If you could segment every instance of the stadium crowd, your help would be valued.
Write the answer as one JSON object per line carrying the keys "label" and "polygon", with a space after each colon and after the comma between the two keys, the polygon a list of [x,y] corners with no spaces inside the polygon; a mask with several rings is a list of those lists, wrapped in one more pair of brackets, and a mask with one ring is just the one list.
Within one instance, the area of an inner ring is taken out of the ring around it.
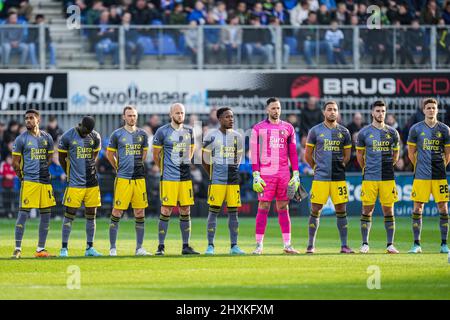
{"label": "stadium crowd", "polygon": [[[275,32],[271,29],[241,29],[237,26],[293,26],[283,33],[283,62],[287,63],[292,52],[300,52],[308,65],[314,65],[313,57],[316,46],[326,56],[328,65],[349,63],[347,56],[352,55],[353,43],[352,29],[339,28],[343,26],[366,26],[369,16],[367,9],[371,4],[381,7],[381,24],[412,27],[398,31],[394,39],[393,30],[365,30],[360,35],[360,46],[370,58],[373,65],[392,64],[394,48],[401,64],[428,64],[430,59],[430,33],[421,25],[438,25],[437,43],[438,53],[443,56],[444,64],[450,64],[450,1],[436,0],[369,1],[361,0],[323,0],[241,1],[187,0],[63,0],[64,15],[68,6],[77,5],[81,10],[81,23],[89,25],[98,25],[98,29],[90,30],[85,36],[89,39],[91,52],[95,52],[100,66],[104,65],[106,55],[111,55],[113,65],[119,65],[118,29],[111,26],[123,25],[125,32],[126,64],[138,67],[149,39],[155,42],[156,31],[130,28],[134,25],[186,25],[185,30],[172,32],[168,37],[183,38],[185,53],[189,54],[194,64],[198,50],[196,25],[204,25],[204,39],[206,63],[231,63],[236,60],[239,64],[242,55],[248,63],[254,63],[256,56],[265,64],[274,63]],[[7,67],[12,51],[20,54],[20,64],[30,63],[37,66],[38,41],[37,32],[24,33],[22,29],[5,29],[1,37],[3,65]],[[31,22],[33,9],[27,0],[1,0],[0,15],[1,23],[11,25],[29,23],[35,25],[45,22],[45,16],[39,15]],[[51,66],[55,65],[55,51],[47,28],[46,43]],[[316,33],[317,25],[328,27]],[[301,26],[306,27],[300,32],[294,28]],[[221,29],[207,26],[226,26]],[[141,36],[148,36],[146,44]],[[242,48],[243,54],[238,54]]]}
{"label": "stadium crowd", "polygon": [[[18,203],[14,200],[21,186],[12,167],[12,158],[11,154],[15,138],[26,129],[23,123],[12,120],[8,123],[0,122],[0,189],[3,200],[3,211],[13,213]],[[303,105],[301,115],[287,114],[285,120],[292,124],[296,130],[296,134],[299,158],[299,170],[302,175],[312,175],[314,170],[305,162],[304,153],[308,131],[317,124],[323,121],[323,114],[316,98],[312,97]],[[386,123],[399,131],[402,144],[400,159],[396,165],[396,171],[412,172],[413,168],[407,156],[406,143],[409,128],[414,124],[425,119],[423,113],[418,109],[404,126],[400,126],[397,122],[394,114],[387,114]],[[106,150],[109,140],[109,136],[103,136],[102,141],[102,149],[99,154],[97,165],[102,191],[104,197],[103,202],[107,203],[112,201],[112,188],[114,177],[113,170],[106,157]],[[201,166],[201,148],[197,148],[193,163],[191,169],[193,180],[195,199],[206,199],[208,187],[208,176]],[[145,164],[147,172],[147,187],[150,201],[149,211],[155,209],[159,200],[159,187],[160,173],[152,158],[151,149]],[[254,200],[256,196],[252,189],[252,171],[249,156],[249,144],[247,140],[245,156],[242,160],[240,165],[241,185],[241,197],[243,201]],[[365,119],[361,113],[356,111],[351,122],[344,124],[349,130],[353,140],[352,157],[347,167],[347,172],[360,172],[361,170],[356,159],[356,152],[355,147],[357,134],[361,128],[370,123],[370,119]],[[50,169],[50,173],[52,177],[52,183],[57,199],[61,199],[66,185],[66,176],[59,163],[56,147],[53,159]],[[50,116],[46,124],[42,124],[42,129],[48,132],[56,142],[55,146],[66,128],[60,128],[56,116]],[[151,142],[156,131],[162,124],[160,117],[156,114],[149,117],[142,127],[147,133]],[[201,141],[208,130],[219,126],[215,108],[212,108],[207,122],[203,124],[202,132],[197,132],[198,136],[195,141]],[[199,119],[199,115],[191,114],[186,122],[193,127]],[[444,121],[450,124],[450,111]]]}

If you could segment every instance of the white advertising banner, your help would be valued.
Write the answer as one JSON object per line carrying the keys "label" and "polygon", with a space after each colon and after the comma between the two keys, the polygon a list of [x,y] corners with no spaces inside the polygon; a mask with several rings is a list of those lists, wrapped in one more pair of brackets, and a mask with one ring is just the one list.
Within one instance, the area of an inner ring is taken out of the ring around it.
{"label": "white advertising banner", "polygon": [[250,72],[212,71],[124,71],[71,71],[68,76],[69,98],[69,113],[121,113],[124,105],[128,103],[136,105],[141,112],[167,112],[170,105],[175,102],[182,102],[186,107],[188,112],[208,112],[207,102],[208,98],[208,92],[225,90],[234,91],[261,89],[265,85],[258,80],[259,74]]}

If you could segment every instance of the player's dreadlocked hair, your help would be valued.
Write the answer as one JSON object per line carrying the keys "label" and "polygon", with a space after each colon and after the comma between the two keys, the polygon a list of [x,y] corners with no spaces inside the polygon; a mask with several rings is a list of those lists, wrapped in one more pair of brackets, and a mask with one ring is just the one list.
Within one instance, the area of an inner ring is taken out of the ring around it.
{"label": "player's dreadlocked hair", "polygon": [[221,107],[223,108],[219,108],[216,112],[216,115],[219,120],[223,113],[225,113],[227,111],[231,111],[231,108],[227,107]]}

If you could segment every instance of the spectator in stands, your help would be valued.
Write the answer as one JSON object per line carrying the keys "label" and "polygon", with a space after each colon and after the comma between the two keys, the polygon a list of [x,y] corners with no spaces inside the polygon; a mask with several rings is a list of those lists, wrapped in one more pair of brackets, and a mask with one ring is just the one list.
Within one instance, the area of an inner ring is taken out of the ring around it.
{"label": "spectator in stands", "polygon": [[398,12],[396,16],[392,18],[391,17],[391,22],[395,20],[397,20],[399,21],[401,25],[410,25],[412,21],[412,18],[408,9],[408,7],[407,3],[401,3],[399,4],[398,5]]}
{"label": "spectator in stands", "polygon": [[102,0],[94,0],[91,8],[87,10],[86,15],[86,22],[88,25],[92,25],[100,23],[99,22],[100,16],[103,11],[107,10],[105,6],[103,4]]}
{"label": "spectator in stands", "polygon": [[[137,69],[142,58],[144,51],[144,47],[142,43],[138,41],[140,36],[139,32],[135,29],[130,27],[131,19],[131,14],[127,12],[123,14],[122,21],[122,25],[124,29],[125,45],[125,56],[127,65],[131,66],[132,65]],[[134,62],[133,59],[133,54],[134,56]]]}
{"label": "spectator in stands", "polygon": [[445,59],[444,64],[445,65],[449,65],[450,63],[450,28],[446,26],[444,20],[440,19],[437,32],[437,47],[438,53],[441,53]]}
{"label": "spectator in stands", "polygon": [[336,1],[334,0],[320,0],[320,3],[326,5],[327,9],[330,11],[336,10]]}
{"label": "spectator in stands", "polygon": [[[101,68],[103,68],[105,61],[105,55],[108,54],[112,55],[113,62],[113,67],[117,67],[119,63],[119,53],[117,39],[117,30],[111,27],[109,23],[109,11],[105,10],[100,14],[100,21],[98,31],[96,34],[96,39],[95,50],[97,59]],[[137,1],[143,1],[139,0]]]}
{"label": "spectator in stands", "polygon": [[352,118],[352,122],[350,123],[346,126],[349,131],[351,136],[353,136],[353,134],[358,132],[367,124],[363,121],[363,117],[361,113],[359,112],[355,112]]}
{"label": "spectator in stands", "polygon": [[437,25],[441,16],[440,11],[435,0],[429,0],[425,8],[422,9],[420,16],[420,20],[421,24],[428,25]]}
{"label": "spectator in stands", "polygon": [[249,21],[249,15],[247,11],[247,6],[246,2],[242,1],[238,3],[237,8],[237,12],[236,14],[239,19],[239,24],[243,25],[247,25]]}
{"label": "spectator in stands", "polygon": [[0,162],[0,177],[2,189],[3,207],[8,215],[12,214],[14,210],[13,208],[15,201],[14,191],[14,187],[16,176],[16,174],[12,165],[12,155],[7,155],[4,161]]}
{"label": "spectator in stands", "polygon": [[32,17],[33,7],[30,5],[29,0],[6,0],[8,1],[3,1],[4,3],[3,11],[7,13],[11,12],[11,9],[18,14],[18,17],[24,20],[29,21],[30,21]]}
{"label": "spectator in stands", "polygon": [[312,59],[313,53],[318,45],[320,51],[316,53],[318,57],[321,51],[325,51],[327,57],[327,61],[328,65],[333,64],[334,60],[332,47],[328,41],[322,40],[317,38],[317,33],[316,29],[317,21],[317,14],[313,12],[309,12],[307,21],[303,24],[309,28],[302,29],[300,35],[300,41],[303,45],[304,54],[305,60],[308,65],[315,65]]}
{"label": "spectator in stands", "polygon": [[221,42],[221,30],[217,26],[217,22],[214,14],[211,10],[207,15],[207,22],[204,28],[204,34],[205,56],[205,62],[209,64],[220,64],[223,59],[224,48]]}
{"label": "spectator in stands", "polygon": [[151,128],[152,132],[154,133],[158,130],[162,123],[160,118],[159,115],[155,114],[154,114],[148,119],[147,123]]}
{"label": "spectator in stands", "polygon": [[331,16],[330,11],[328,11],[327,7],[325,4],[321,4],[317,13],[317,19],[319,24],[322,25],[330,25],[331,21]]}
{"label": "spectator in stands", "polygon": [[[280,23],[278,18],[273,16],[271,17],[270,18],[270,26],[274,28],[269,28],[271,35],[271,43],[272,47],[271,51],[273,52],[276,45],[276,41],[277,37],[276,32],[276,27],[280,26]],[[282,62],[283,64],[287,64],[289,63],[290,49],[289,45],[285,43],[282,43]],[[273,53],[270,54],[273,56]],[[273,62],[268,62],[271,63]]]}
{"label": "spectator in stands", "polygon": [[177,3],[172,13],[170,13],[168,23],[172,25],[183,25],[187,23],[187,19],[186,14],[184,11],[184,8],[182,3]]}
{"label": "spectator in stands", "polygon": [[255,61],[255,55],[261,55],[263,63],[267,64],[273,62],[273,47],[270,43],[271,39],[270,31],[266,29],[260,29],[261,24],[260,21],[260,17],[252,15],[250,18],[250,23],[254,28],[244,30],[243,38],[244,46],[245,53],[249,64],[253,64]]}
{"label": "spectator in stands", "polygon": [[349,24],[350,15],[348,11],[347,10],[346,4],[344,2],[340,2],[338,5],[336,12],[334,14],[334,20],[336,20],[339,25],[344,25]]}
{"label": "spectator in stands", "polygon": [[242,42],[242,34],[243,32],[241,27],[239,27],[239,16],[231,15],[229,21],[229,25],[226,27],[221,29],[221,40],[225,47],[227,63],[230,64],[234,63],[235,59],[237,64],[241,64],[241,54],[240,54]]}
{"label": "spectator in stands", "polygon": [[399,125],[394,114],[390,113],[386,115],[386,124],[392,127],[397,130],[400,130]]}
{"label": "spectator in stands", "polygon": [[307,136],[309,130],[314,126],[318,124],[323,121],[323,114],[321,109],[318,105],[318,100],[315,96],[310,96],[306,104],[306,108],[304,106],[300,115],[300,132],[302,138]]}
{"label": "spectator in stands", "polygon": [[367,31],[367,38],[366,38],[369,51],[371,53],[372,59],[371,64],[375,67],[382,67],[385,63],[392,64],[393,60],[393,48],[392,41],[393,33],[392,29],[384,30],[386,29],[372,29]]}
{"label": "spectator in stands", "polygon": [[4,143],[7,144],[14,141],[19,134],[19,123],[15,120],[10,120],[8,124],[8,127],[5,133],[4,134]]}
{"label": "spectator in stands", "polygon": [[442,16],[442,20],[443,19],[445,24],[448,25],[450,25],[450,1],[447,0],[447,4],[446,2]]}
{"label": "spectator in stands", "polygon": [[6,148],[5,142],[4,140],[4,136],[6,129],[6,124],[0,121],[0,161],[4,160],[3,155],[3,150],[7,149]]}
{"label": "spectator in stands", "polygon": [[153,12],[148,6],[146,0],[137,0],[134,7],[131,10],[132,20],[132,24],[137,25],[147,25],[151,23],[156,17],[153,13]]}
{"label": "spectator in stands", "polygon": [[191,63],[195,65],[197,64],[198,44],[198,27],[197,29],[198,24],[196,20],[191,20],[189,23],[189,28],[185,30],[184,31],[186,46],[187,49],[191,57]]}
{"label": "spectator in stands", "polygon": [[[46,23],[45,16],[41,14],[37,14],[35,18],[35,23],[34,21],[35,28],[30,28],[28,32],[28,39],[30,55],[31,64],[36,67],[38,64],[37,58],[40,51],[39,32],[38,26],[42,24]],[[49,66],[54,69],[56,65],[56,57],[55,48],[53,44],[48,25],[46,25],[44,31],[45,29],[45,40],[46,50],[48,51],[49,59]]]}
{"label": "spectator in stands", "polygon": [[345,65],[346,63],[343,51],[343,47],[344,35],[342,31],[343,30],[338,29],[338,23],[335,19],[331,23],[330,28],[326,32],[325,36],[325,40],[329,42],[329,43],[332,47],[333,52],[334,64],[338,65],[339,64]]}
{"label": "spectator in stands", "polygon": [[214,18],[220,26],[221,25],[226,25],[227,23],[228,15],[226,6],[225,2],[221,1],[217,1],[216,5],[213,10]]}
{"label": "spectator in stands", "polygon": [[258,2],[256,2],[251,13],[254,17],[255,16],[259,17],[261,25],[267,25],[269,22],[269,17],[268,15],[263,9],[262,3]]}
{"label": "spectator in stands", "polygon": [[60,128],[59,127],[57,119],[57,117],[53,115],[50,115],[48,121],[45,131],[50,134],[54,141],[57,141],[62,134],[63,134],[63,130]]}
{"label": "spectator in stands", "polygon": [[418,19],[414,19],[411,24],[411,28],[408,28],[404,34],[405,38],[402,43],[402,47],[400,50],[400,54],[401,64],[404,64],[407,59],[412,65],[416,65],[413,56],[414,53],[421,56],[420,64],[425,64],[429,59],[430,50],[428,45],[426,45],[426,36],[425,32],[421,28]]}
{"label": "spectator in stands", "polygon": [[189,22],[194,21],[199,25],[202,25],[206,23],[207,16],[207,12],[206,12],[204,3],[201,1],[196,1],[194,10],[189,14],[188,19]]}
{"label": "spectator in stands", "polygon": [[6,69],[10,66],[10,57],[12,52],[16,52],[20,54],[20,58],[19,65],[25,65],[29,50],[29,46],[26,42],[25,33],[25,28],[21,27],[18,23],[18,16],[16,12],[12,12],[8,14],[8,19],[6,25],[13,26],[18,26],[17,28],[11,27],[4,29],[2,35],[2,54],[3,64]]}
{"label": "spectator in stands", "polygon": [[284,9],[283,4],[282,2],[276,2],[272,11],[272,16],[276,17],[278,20],[280,25],[290,25],[290,16],[288,11]]}
{"label": "spectator in stands", "polygon": [[109,7],[110,17],[110,24],[116,25],[120,25],[122,20],[122,17],[120,11],[117,6],[113,5]]}
{"label": "spectator in stands", "polygon": [[367,5],[364,3],[360,3],[358,7],[357,15],[359,20],[359,23],[362,25],[366,25],[367,21],[368,23],[369,14],[367,11]]}
{"label": "spectator in stands", "polygon": [[309,4],[307,0],[302,0],[298,2],[298,3],[290,12],[290,16],[291,24],[296,27],[298,27],[304,23],[308,18],[309,8]]}

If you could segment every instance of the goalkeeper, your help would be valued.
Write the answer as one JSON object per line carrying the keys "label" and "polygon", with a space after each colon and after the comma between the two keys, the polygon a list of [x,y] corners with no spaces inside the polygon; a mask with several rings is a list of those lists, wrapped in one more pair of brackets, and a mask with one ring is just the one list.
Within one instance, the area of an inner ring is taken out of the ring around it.
{"label": "goalkeeper", "polygon": [[[288,185],[292,195],[300,187],[300,181],[298,167],[298,158],[296,148],[296,144],[295,131],[292,125],[280,119],[281,111],[281,106],[280,101],[276,98],[269,98],[266,103],[267,119],[258,123],[253,127],[250,144],[253,175],[253,190],[258,193],[258,212],[256,218],[256,240],[257,244],[253,254],[263,254],[263,241],[271,202],[275,197],[276,203],[276,209],[284,243],[284,252],[288,254],[296,254],[300,253],[291,246],[291,225],[288,207],[289,201],[288,192]],[[289,161],[291,164],[293,173],[291,178],[289,167]]]}

